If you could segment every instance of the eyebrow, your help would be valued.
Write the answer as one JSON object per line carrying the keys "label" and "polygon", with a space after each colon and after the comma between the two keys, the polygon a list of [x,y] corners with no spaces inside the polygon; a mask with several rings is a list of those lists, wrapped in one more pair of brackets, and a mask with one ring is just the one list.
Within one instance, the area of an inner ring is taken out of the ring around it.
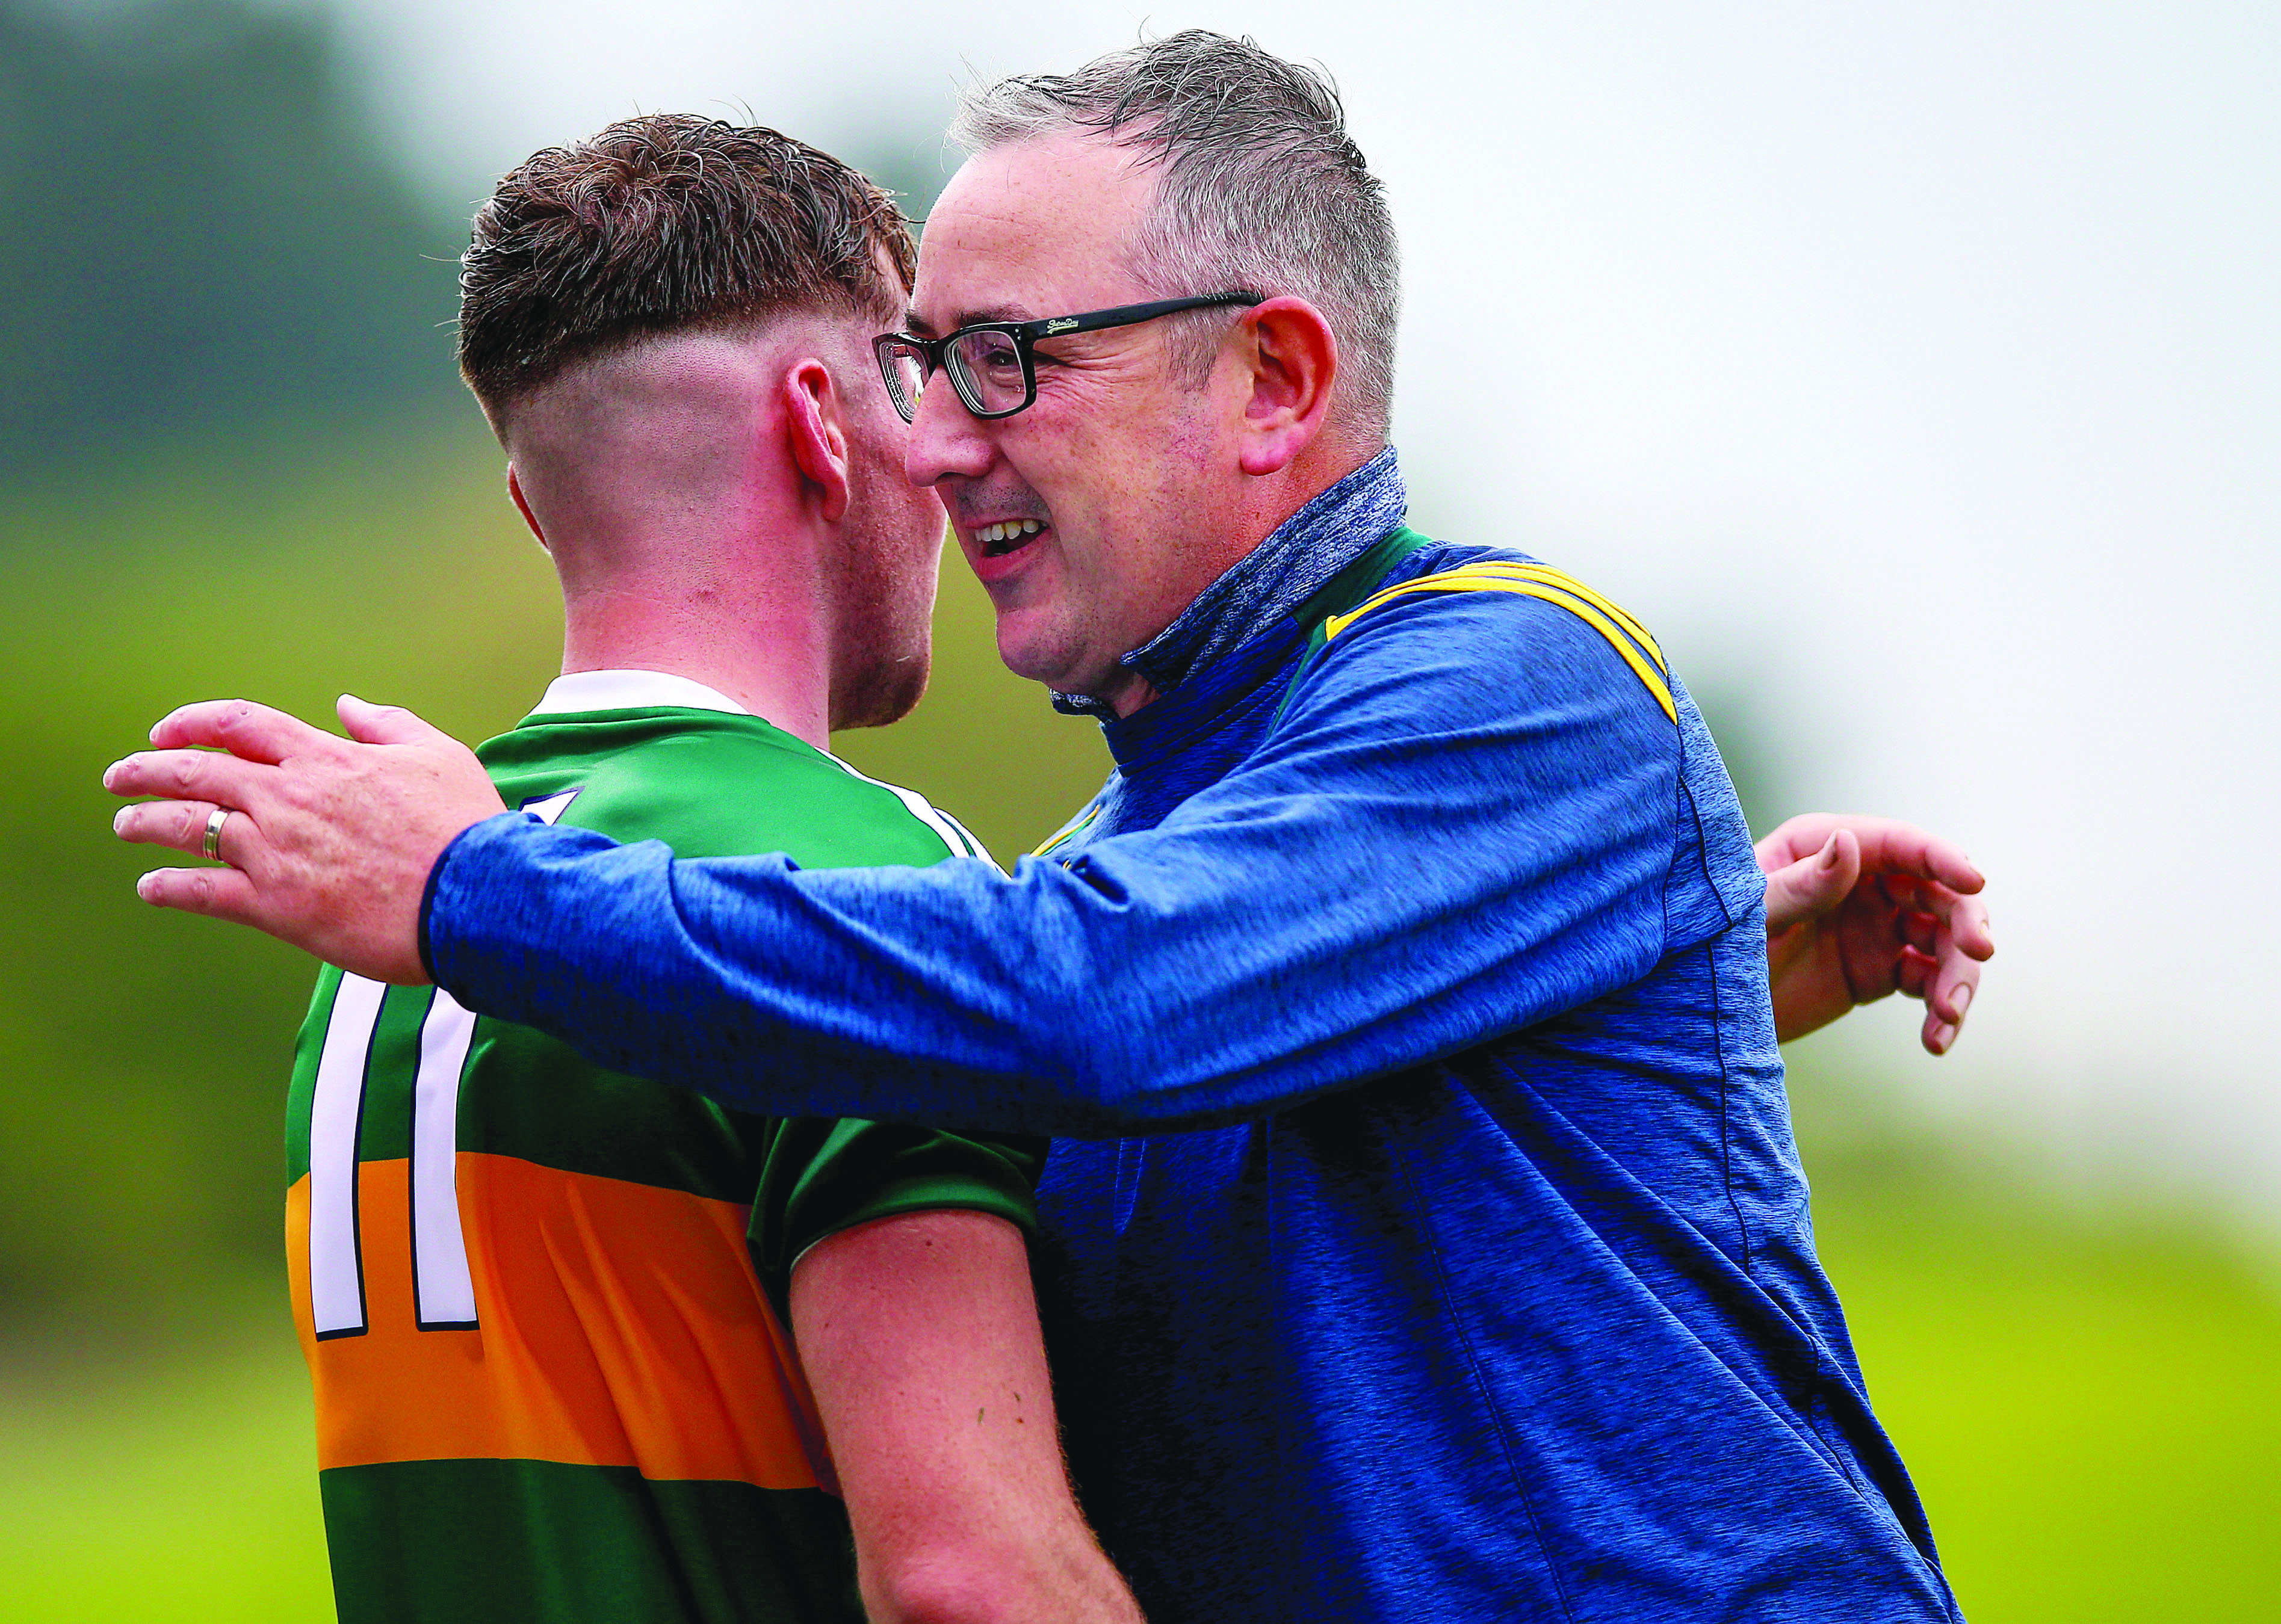
{"label": "eyebrow", "polygon": [[[950,330],[955,331],[978,323],[998,321],[1021,321],[1033,319],[1032,312],[1017,303],[990,306],[961,312]],[[936,336],[934,329],[914,309],[907,309],[906,317],[907,329],[915,336],[931,337]]]}

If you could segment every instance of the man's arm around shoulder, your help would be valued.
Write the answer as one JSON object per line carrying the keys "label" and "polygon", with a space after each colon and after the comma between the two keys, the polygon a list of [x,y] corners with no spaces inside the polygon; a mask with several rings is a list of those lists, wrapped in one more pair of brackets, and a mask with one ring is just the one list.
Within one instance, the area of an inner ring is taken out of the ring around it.
{"label": "man's arm around shoulder", "polygon": [[[451,851],[390,893],[426,889],[427,966],[415,950],[421,909],[395,909],[379,973],[416,979],[433,969],[467,1007],[553,1032],[601,1063],[669,1077],[736,1106],[784,1116],[866,1117],[1082,1136],[1233,1120],[1462,1049],[1635,979],[1665,949],[1659,878],[1667,866],[1675,750],[1667,715],[1600,637],[1565,611],[1505,593],[1460,592],[1390,602],[1342,634],[1257,749],[1152,828],[1097,838],[1068,862],[1024,862],[1009,879],[970,863],[912,870],[797,870],[780,856],[676,862],[669,850],[491,816],[467,798],[410,818],[398,778],[449,768],[431,731],[398,715],[369,731],[406,741],[366,751],[267,712],[268,753],[305,747],[320,770],[286,774],[180,745],[247,746],[181,712],[157,731],[161,750],[113,768],[111,788],[257,800],[240,874],[222,873],[213,905],[173,891],[182,870],[145,878],[152,899],[264,924],[350,905],[338,874],[303,885],[298,847],[340,847],[362,819],[288,837],[313,805],[377,807],[421,826],[420,852]],[[129,838],[180,842],[202,814],[197,799],[128,809]],[[331,932],[308,940],[321,951],[360,947]]]}

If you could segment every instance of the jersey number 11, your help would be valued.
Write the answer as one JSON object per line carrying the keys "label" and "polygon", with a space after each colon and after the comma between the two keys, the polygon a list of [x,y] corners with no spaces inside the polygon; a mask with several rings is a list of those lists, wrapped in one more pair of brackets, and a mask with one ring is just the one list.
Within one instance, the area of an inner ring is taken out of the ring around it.
{"label": "jersey number 11", "polygon": [[[364,1334],[367,1323],[359,1205],[359,1146],[375,1032],[389,988],[380,982],[344,973],[329,1014],[314,1082],[310,1132],[309,1210],[309,1280],[314,1333],[319,1340]],[[416,1317],[420,1330],[474,1329],[479,1322],[456,1190],[458,1097],[477,1017],[437,987],[421,1026],[410,1102],[410,1234]],[[523,810],[552,824],[575,797],[575,790],[526,805]]]}

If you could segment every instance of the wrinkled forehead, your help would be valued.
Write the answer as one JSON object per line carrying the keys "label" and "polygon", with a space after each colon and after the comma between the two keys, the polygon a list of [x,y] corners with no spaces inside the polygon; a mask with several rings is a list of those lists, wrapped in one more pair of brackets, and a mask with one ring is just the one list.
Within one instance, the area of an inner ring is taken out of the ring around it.
{"label": "wrinkled forehead", "polygon": [[1155,171],[1137,165],[1133,151],[1096,137],[1055,136],[1014,143],[976,155],[960,168],[927,216],[910,309],[915,330],[937,335],[976,321],[1026,319],[1094,309],[1137,299],[1146,291],[1128,265],[1128,248],[1155,192]]}

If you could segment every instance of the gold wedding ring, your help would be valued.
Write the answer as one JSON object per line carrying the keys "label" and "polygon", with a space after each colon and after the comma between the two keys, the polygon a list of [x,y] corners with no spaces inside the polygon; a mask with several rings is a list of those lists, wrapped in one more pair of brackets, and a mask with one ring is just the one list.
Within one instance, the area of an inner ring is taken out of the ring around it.
{"label": "gold wedding ring", "polygon": [[230,808],[218,808],[210,814],[205,825],[203,844],[203,854],[207,859],[218,862],[224,862],[220,848],[220,839],[224,825],[233,812]]}

